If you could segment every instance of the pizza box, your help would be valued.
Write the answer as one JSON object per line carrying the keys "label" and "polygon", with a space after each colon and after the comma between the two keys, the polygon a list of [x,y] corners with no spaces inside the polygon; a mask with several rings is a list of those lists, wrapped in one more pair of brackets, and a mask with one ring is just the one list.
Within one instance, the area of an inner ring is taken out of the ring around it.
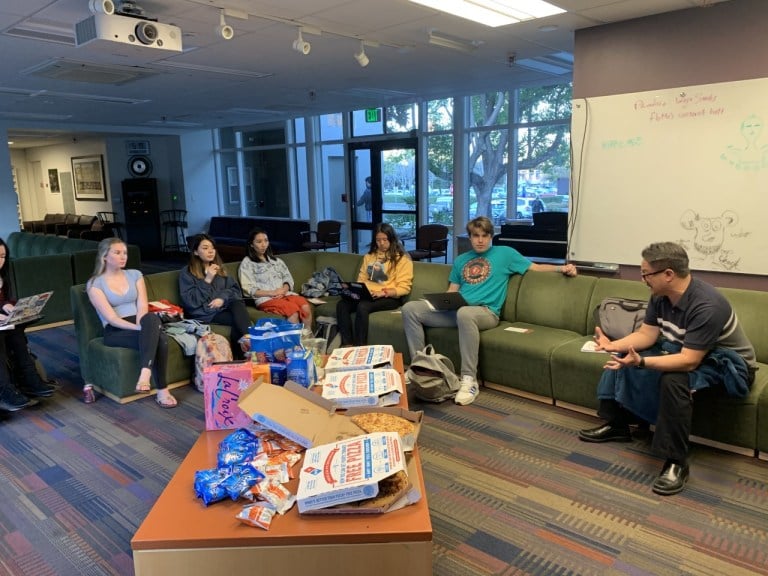
{"label": "pizza box", "polygon": [[353,407],[346,410],[346,416],[351,417],[358,414],[375,413],[384,413],[389,414],[403,418],[411,422],[414,426],[413,434],[401,435],[404,452],[412,452],[416,444],[424,415],[424,411],[412,411],[404,408],[391,406],[387,407],[375,407],[361,406],[359,407]]}
{"label": "pizza box", "polygon": [[328,399],[340,408],[347,408],[357,406],[390,406],[398,404],[403,390],[401,376],[394,368],[380,369],[345,371],[329,373],[325,376],[322,389],[322,397]]}
{"label": "pizza box", "polygon": [[328,358],[324,368],[326,373],[350,370],[360,370],[380,368],[392,368],[395,354],[394,349],[391,345],[371,345],[365,346],[342,348],[338,348],[333,351]]}
{"label": "pizza box", "polygon": [[[299,484],[296,496],[299,514],[312,511],[374,498],[379,494],[379,482],[406,469],[405,455],[399,434],[394,432],[363,435],[313,447],[306,450],[299,477]],[[392,496],[394,500],[379,505],[371,512],[378,512],[382,506],[388,506],[398,500],[410,490],[410,483],[404,473],[405,481]]]}
{"label": "pizza box", "polygon": [[238,407],[255,422],[284,436],[307,448],[364,434],[366,433],[357,426],[345,415],[336,411],[334,404],[289,379],[284,386],[275,386],[268,382],[256,382],[239,395]]}
{"label": "pizza box", "polygon": [[406,454],[406,469],[408,477],[408,485],[400,493],[385,495],[378,495],[374,498],[332,506],[327,508],[320,508],[307,511],[302,514],[309,515],[373,514],[380,513],[388,513],[418,502],[421,498],[418,479],[420,474],[414,458]]}

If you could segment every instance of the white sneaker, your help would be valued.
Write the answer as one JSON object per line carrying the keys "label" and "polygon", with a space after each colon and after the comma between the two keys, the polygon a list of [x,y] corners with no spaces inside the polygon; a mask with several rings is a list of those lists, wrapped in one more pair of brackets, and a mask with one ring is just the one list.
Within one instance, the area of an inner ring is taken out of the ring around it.
{"label": "white sneaker", "polygon": [[455,403],[461,405],[469,405],[476,399],[479,394],[479,386],[475,379],[471,376],[467,375],[463,375],[461,379],[461,386],[454,399]]}

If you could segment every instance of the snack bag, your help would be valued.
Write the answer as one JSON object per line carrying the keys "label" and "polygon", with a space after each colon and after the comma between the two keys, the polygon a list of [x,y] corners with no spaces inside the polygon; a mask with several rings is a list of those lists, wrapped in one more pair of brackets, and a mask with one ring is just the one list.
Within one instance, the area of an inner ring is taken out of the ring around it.
{"label": "snack bag", "polygon": [[256,324],[249,329],[250,341],[250,350],[256,362],[261,363],[275,362],[286,363],[287,354],[292,351],[302,349],[301,343],[302,323],[295,324],[282,320],[262,318],[258,320]]}

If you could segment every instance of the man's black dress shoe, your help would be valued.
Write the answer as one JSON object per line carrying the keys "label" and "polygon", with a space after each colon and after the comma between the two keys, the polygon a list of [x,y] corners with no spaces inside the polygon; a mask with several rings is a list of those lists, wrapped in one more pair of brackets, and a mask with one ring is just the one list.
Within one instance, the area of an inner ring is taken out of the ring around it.
{"label": "man's black dress shoe", "polygon": [[662,495],[671,495],[676,494],[683,490],[689,476],[689,468],[687,464],[683,465],[671,462],[666,462],[661,473],[655,481],[652,487],[653,492]]}
{"label": "man's black dress shoe", "polygon": [[627,442],[632,441],[632,438],[629,426],[614,426],[610,424],[605,424],[598,427],[590,429],[586,429],[579,431],[579,439],[586,442],[600,443],[613,441],[618,442]]}

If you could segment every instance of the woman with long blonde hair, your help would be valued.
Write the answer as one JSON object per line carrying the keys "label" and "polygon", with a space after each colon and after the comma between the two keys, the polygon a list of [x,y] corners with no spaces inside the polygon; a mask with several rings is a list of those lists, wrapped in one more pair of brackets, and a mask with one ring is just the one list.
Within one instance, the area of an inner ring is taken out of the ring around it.
{"label": "woman with long blonde hair", "polygon": [[[99,243],[93,275],[86,284],[87,293],[104,327],[104,344],[108,346],[131,348],[139,351],[140,361],[140,371],[135,389],[136,393],[147,393],[151,391],[150,376],[154,377],[157,390],[156,402],[163,408],[173,408],[178,404],[167,388],[166,373],[168,348],[167,336],[157,315],[149,312],[146,288],[142,273],[138,270],[125,268],[128,256],[126,243],[116,237],[109,237]],[[92,390],[87,384],[84,393],[84,400],[88,403],[96,400]]]}

